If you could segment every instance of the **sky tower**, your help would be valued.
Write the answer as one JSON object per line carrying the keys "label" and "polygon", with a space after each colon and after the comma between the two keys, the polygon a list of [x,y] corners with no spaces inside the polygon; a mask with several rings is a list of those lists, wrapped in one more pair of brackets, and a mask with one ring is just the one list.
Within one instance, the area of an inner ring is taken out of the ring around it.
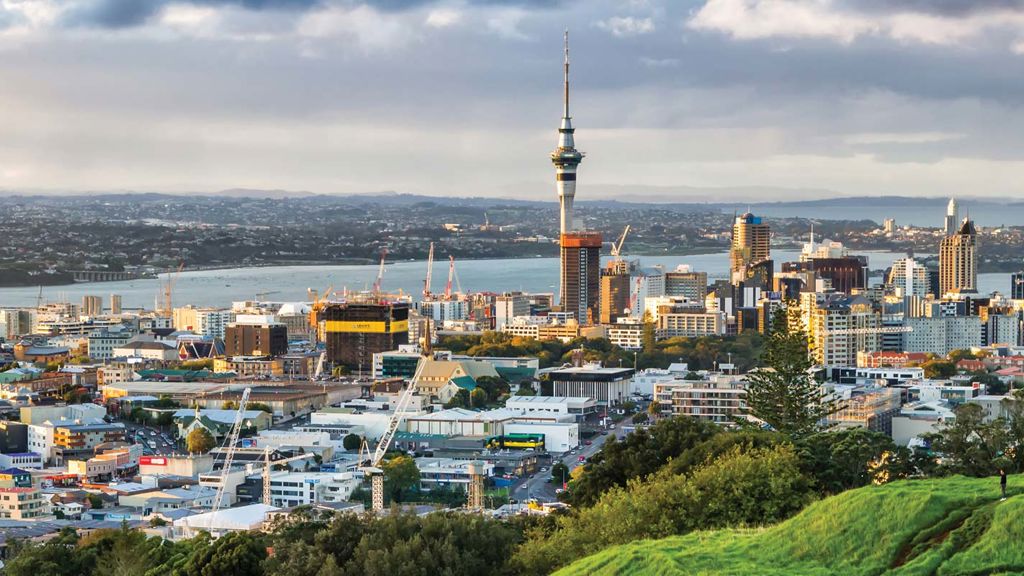
{"label": "sky tower", "polygon": [[600,302],[600,253],[602,238],[600,233],[577,230],[573,222],[573,204],[576,188],[576,169],[584,156],[574,146],[574,131],[569,113],[569,64],[568,31],[565,32],[563,114],[560,126],[558,146],[551,154],[551,159],[556,169],[556,182],[559,199],[560,218],[560,306],[562,311],[572,313],[580,324],[593,324],[599,320]]}
{"label": "sky tower", "polygon": [[560,124],[558,145],[551,155],[551,159],[556,169],[556,182],[560,208],[560,233],[564,234],[574,230],[573,221],[573,206],[576,184],[576,170],[583,158],[583,154],[574,147],[574,131],[569,111],[569,58],[568,29],[564,37],[564,78],[563,101],[563,116]]}

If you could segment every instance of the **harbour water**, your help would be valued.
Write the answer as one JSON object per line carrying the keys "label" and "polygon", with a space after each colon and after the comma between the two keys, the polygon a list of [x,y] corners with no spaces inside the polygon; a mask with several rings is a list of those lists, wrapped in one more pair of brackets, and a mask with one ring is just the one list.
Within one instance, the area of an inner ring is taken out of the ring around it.
{"label": "harbour water", "polygon": [[[326,289],[358,291],[371,287],[378,271],[378,265],[305,266],[258,267],[182,272],[175,283],[173,299],[175,305],[228,306],[232,301],[251,300],[260,295],[271,301],[305,301],[308,287],[321,292]],[[456,262],[457,280],[463,291],[496,291],[557,292],[558,274],[558,258],[528,258],[519,259],[466,260]],[[110,294],[120,294],[124,308],[152,308],[161,290],[161,280],[147,279],[121,282],[86,283],[42,288],[42,302],[68,301],[78,304],[85,294],[102,296],[107,307]],[[640,260],[643,267],[661,265],[670,270],[687,263],[693,270],[707,272],[711,281],[728,276],[728,256],[726,252],[709,254],[682,256],[636,255],[625,258]],[[427,266],[424,261],[386,263],[382,286],[384,291],[420,295]],[[39,294],[39,287],[0,288],[0,307],[35,306]],[[995,290],[1007,294],[1010,284],[1009,273],[979,274],[979,288],[983,295]],[[862,252],[869,258],[869,267],[874,270],[883,269],[905,254],[892,252]],[[449,268],[446,262],[437,262],[434,269],[432,291],[443,292]],[[798,259],[798,251],[778,250],[771,253],[777,264]]]}

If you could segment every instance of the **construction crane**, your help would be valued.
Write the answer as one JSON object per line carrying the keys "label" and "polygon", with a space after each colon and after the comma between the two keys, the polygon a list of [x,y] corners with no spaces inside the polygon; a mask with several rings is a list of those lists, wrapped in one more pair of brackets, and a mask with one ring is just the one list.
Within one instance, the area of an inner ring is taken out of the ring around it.
{"label": "construction crane", "polygon": [[422,295],[424,300],[429,300],[432,294],[431,291],[432,271],[434,260],[434,242],[431,242],[429,248],[427,264],[427,270],[424,282],[424,286]]}
{"label": "construction crane", "polygon": [[613,261],[617,262],[621,261],[621,251],[622,247],[630,229],[630,225],[627,224],[617,243],[613,243],[610,252],[613,257]]}
{"label": "construction crane", "polygon": [[[421,375],[431,355],[430,334],[430,322],[428,317],[427,322],[426,336],[421,349],[421,357],[414,372],[409,384],[399,397],[387,426],[378,443],[368,464],[359,468],[371,478],[371,508],[375,513],[384,510],[384,484],[383,471],[380,467],[387,450],[394,438],[403,416],[416,392]],[[360,456],[360,465],[364,461]]]}
{"label": "construction crane", "polygon": [[222,466],[221,475],[211,513],[209,517],[212,524],[215,514],[221,508],[228,477],[233,461],[236,446],[242,426],[244,413],[252,388],[246,387],[243,391],[231,430],[228,436],[224,462]]}
{"label": "construction crane", "polygon": [[308,290],[309,293],[314,296],[313,302],[310,308],[309,317],[309,322],[310,328],[314,330],[314,334],[319,323],[319,313],[326,304],[327,297],[333,292],[333,286],[329,286],[326,290],[319,294],[315,294],[313,290]]}
{"label": "construction crane", "polygon": [[372,290],[374,295],[380,295],[382,282],[385,269],[385,262],[387,254],[387,249],[386,247],[381,250],[381,256],[379,268]]}
{"label": "construction crane", "polygon": [[322,376],[325,368],[327,352],[325,350],[320,353],[313,376],[313,380],[319,380]]}
{"label": "construction crane", "polygon": [[262,498],[265,505],[272,506],[271,485],[271,469],[273,465],[280,465],[299,460],[312,458],[314,455],[310,453],[303,454],[273,461],[270,460],[271,449],[268,445],[264,452],[264,467],[262,475],[263,483],[263,491]]}
{"label": "construction crane", "polygon": [[[646,278],[643,276],[637,276],[636,282],[630,298],[629,307],[625,312],[632,315],[636,307],[637,302],[641,285]],[[642,317],[643,315],[642,313],[638,314]]]}
{"label": "construction crane", "polygon": [[172,298],[173,288],[181,271],[183,270],[185,264],[183,260],[174,273],[168,272],[168,276],[166,284],[164,286],[164,314],[168,317],[173,317],[173,309]]}
{"label": "construction crane", "polygon": [[913,331],[912,326],[885,326],[881,327],[855,328],[828,330],[822,332],[824,336],[857,335],[878,333],[879,334],[891,334],[908,333]]}
{"label": "construction crane", "polygon": [[452,283],[455,271],[454,260],[454,256],[449,255],[449,259],[450,261],[448,277],[445,289],[444,295],[446,300],[450,300],[452,295]]}

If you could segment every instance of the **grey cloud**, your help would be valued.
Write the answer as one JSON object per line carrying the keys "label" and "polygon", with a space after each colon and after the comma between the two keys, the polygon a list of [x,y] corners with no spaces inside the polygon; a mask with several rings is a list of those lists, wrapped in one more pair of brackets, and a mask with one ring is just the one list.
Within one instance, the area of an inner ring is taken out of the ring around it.
{"label": "grey cloud", "polygon": [[966,16],[972,14],[999,10],[1024,11],[1024,0],[842,0],[843,6],[851,11],[879,13],[888,13],[908,11],[950,17]]}
{"label": "grey cloud", "polygon": [[[128,28],[144,24],[165,5],[172,3],[172,0],[91,0],[71,10],[64,18],[63,23],[70,26],[92,27],[113,29]],[[302,12],[325,4],[325,0],[187,0],[187,3],[204,6],[234,6],[253,11],[287,11]],[[398,12],[438,3],[441,0],[368,0],[364,2],[352,1],[351,5],[367,5],[386,12]],[[553,8],[564,4],[565,0],[470,0],[469,4],[481,6],[507,7],[512,6],[540,9]],[[4,22],[0,17],[0,28]]]}

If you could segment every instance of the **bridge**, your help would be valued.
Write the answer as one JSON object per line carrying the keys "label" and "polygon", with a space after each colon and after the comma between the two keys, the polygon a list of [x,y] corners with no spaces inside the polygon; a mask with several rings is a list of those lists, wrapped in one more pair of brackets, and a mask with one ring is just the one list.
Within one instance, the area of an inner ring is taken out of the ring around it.
{"label": "bridge", "polygon": [[145,277],[137,272],[112,271],[98,270],[80,270],[78,271],[69,271],[73,276],[74,282],[101,282],[118,281],[138,279]]}

